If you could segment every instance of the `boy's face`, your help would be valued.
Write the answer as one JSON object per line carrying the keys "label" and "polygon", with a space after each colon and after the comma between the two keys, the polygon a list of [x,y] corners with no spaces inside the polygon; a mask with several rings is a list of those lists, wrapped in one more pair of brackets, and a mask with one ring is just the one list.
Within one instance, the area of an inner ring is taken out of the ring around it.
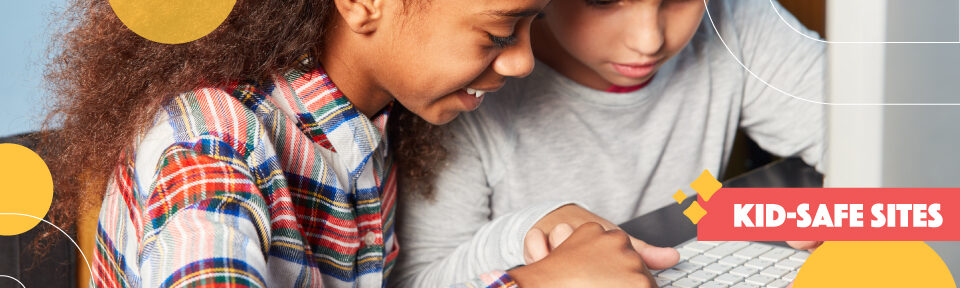
{"label": "boy's face", "polygon": [[496,91],[503,85],[507,77],[524,77],[532,71],[534,62],[530,42],[530,29],[533,19],[547,4],[550,0],[447,0],[439,1],[411,0],[397,13],[384,13],[385,26],[380,27],[383,37],[379,46],[389,48],[381,54],[388,55],[382,63],[377,63],[378,69],[382,72],[377,80],[382,87],[409,110],[431,123],[438,124],[449,122],[461,112],[475,110],[483,99],[469,94],[467,90]]}
{"label": "boy's face", "polygon": [[704,2],[699,0],[555,0],[544,10],[545,18],[534,22],[534,49],[536,56],[565,76],[586,86],[600,90],[609,89],[612,85],[623,86],[639,85],[649,80],[664,62],[678,53],[690,40],[700,24],[704,10]]}

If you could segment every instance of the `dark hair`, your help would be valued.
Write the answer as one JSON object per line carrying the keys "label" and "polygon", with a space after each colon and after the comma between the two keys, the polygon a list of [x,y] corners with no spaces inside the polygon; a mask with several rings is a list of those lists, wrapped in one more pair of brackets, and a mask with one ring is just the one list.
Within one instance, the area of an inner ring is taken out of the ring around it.
{"label": "dark hair", "polygon": [[[189,43],[176,45],[159,44],[142,38],[125,27],[115,15],[107,0],[73,0],[62,16],[49,51],[50,57],[45,74],[45,83],[51,99],[50,113],[44,122],[44,130],[58,129],[41,140],[40,150],[49,154],[47,161],[52,170],[56,192],[49,219],[61,227],[72,227],[83,211],[99,206],[112,171],[130,159],[135,138],[146,130],[162,106],[180,93],[202,87],[216,86],[239,80],[269,81],[271,75],[293,69],[309,70],[313,67],[303,67],[302,56],[320,60],[323,36],[335,11],[332,0],[238,0],[233,10],[222,25],[205,37]],[[417,142],[438,130],[408,112],[400,111],[390,125],[401,131],[393,136],[418,135]],[[398,160],[409,169],[423,169],[424,161]],[[399,149],[421,146],[401,143],[405,137],[393,140]],[[401,156],[419,157],[417,153],[397,153]],[[51,236],[51,230],[40,238]],[[401,174],[424,175],[410,172]]]}
{"label": "dark hair", "polygon": [[448,136],[446,130],[448,126],[440,126],[431,124],[400,106],[396,105],[388,123],[388,134],[392,141],[390,143],[395,163],[398,170],[397,177],[400,195],[413,201],[434,200],[435,179],[436,173],[443,168],[448,152],[443,144]]}

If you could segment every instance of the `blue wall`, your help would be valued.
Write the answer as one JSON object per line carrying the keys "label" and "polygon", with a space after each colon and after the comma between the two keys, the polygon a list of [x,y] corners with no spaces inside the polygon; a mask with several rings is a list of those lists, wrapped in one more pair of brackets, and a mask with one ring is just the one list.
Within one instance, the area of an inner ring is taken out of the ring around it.
{"label": "blue wall", "polygon": [[44,100],[41,82],[46,47],[49,36],[52,32],[49,27],[54,14],[65,5],[65,0],[36,0],[22,1],[6,0],[0,13],[0,72],[0,136],[36,130],[39,128],[44,112]]}

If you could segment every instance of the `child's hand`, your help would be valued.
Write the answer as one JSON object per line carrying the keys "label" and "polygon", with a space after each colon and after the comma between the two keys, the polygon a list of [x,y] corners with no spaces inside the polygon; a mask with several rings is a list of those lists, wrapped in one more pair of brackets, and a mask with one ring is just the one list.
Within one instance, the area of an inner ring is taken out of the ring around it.
{"label": "child's hand", "polygon": [[510,276],[523,288],[538,287],[656,287],[653,277],[644,265],[640,255],[632,246],[628,235],[621,230],[607,230],[598,223],[586,223],[573,230],[563,241],[539,261],[507,271]]}
{"label": "child's hand", "polygon": [[574,231],[573,227],[566,223],[560,223],[548,234],[537,228],[532,228],[526,235],[524,239],[525,253],[525,259],[527,265],[539,261],[548,255],[550,251],[555,249],[568,238]]}
{"label": "child's hand", "polygon": [[815,249],[824,243],[824,241],[786,241],[786,243],[790,246],[795,249],[802,250],[806,250],[812,253]]}
{"label": "child's hand", "polygon": [[[525,259],[527,264],[532,263],[544,258],[555,248],[565,241],[572,233],[575,227],[588,222],[594,222],[599,224],[607,230],[619,230],[618,226],[576,205],[566,205],[552,212],[538,222],[526,235],[524,242]],[[676,265],[679,260],[679,254],[675,249],[652,246],[638,239],[628,236],[632,246],[641,256],[645,264],[652,269],[665,269]],[[550,233],[544,233],[544,227],[550,227]]]}

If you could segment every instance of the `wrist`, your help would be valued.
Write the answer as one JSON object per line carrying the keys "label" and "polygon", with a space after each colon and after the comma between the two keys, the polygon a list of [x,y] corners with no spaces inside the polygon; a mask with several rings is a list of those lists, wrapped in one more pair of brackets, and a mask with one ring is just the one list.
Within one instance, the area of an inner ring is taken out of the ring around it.
{"label": "wrist", "polygon": [[534,224],[533,228],[537,228],[545,232],[551,231],[557,224],[564,223],[570,224],[574,227],[576,227],[583,223],[573,223],[576,222],[581,222],[583,218],[583,213],[584,209],[574,204],[566,204],[550,212]]}
{"label": "wrist", "polygon": [[536,265],[525,265],[506,271],[507,274],[516,282],[519,287],[525,288],[529,288],[540,287],[536,283],[541,283],[538,278],[540,274],[536,272],[537,268]]}
{"label": "wrist", "polygon": [[497,270],[479,275],[480,282],[482,282],[481,287],[494,288],[519,288],[519,287],[515,279],[512,278],[507,272],[500,270]]}

